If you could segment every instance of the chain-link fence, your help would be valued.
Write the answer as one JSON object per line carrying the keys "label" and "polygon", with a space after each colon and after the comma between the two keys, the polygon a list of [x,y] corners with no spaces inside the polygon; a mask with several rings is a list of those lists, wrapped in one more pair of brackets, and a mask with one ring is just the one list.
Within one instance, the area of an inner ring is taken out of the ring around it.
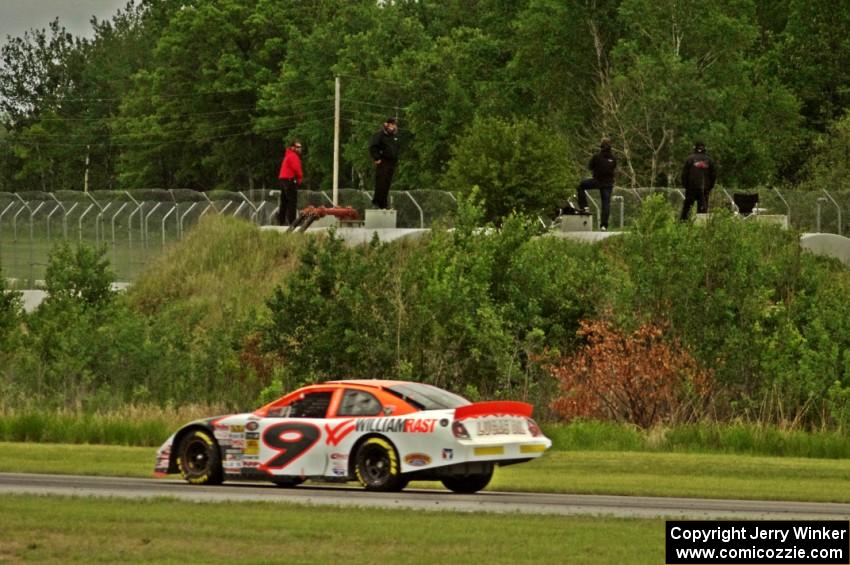
{"label": "chain-link fence", "polygon": [[[77,241],[106,247],[109,259],[119,281],[133,281],[155,255],[171,243],[181,238],[204,214],[222,214],[241,218],[259,225],[275,224],[279,205],[279,191],[251,190],[245,192],[142,189],[127,191],[60,191],[53,193],[30,191],[16,193],[0,192],[0,264],[4,276],[16,280],[15,285],[21,288],[31,288],[43,279],[49,252],[60,240]],[[397,209],[398,227],[430,227],[437,219],[450,217],[456,208],[455,197],[446,191],[418,190],[409,192],[391,191],[391,203]],[[338,193],[338,205],[356,208],[362,218],[371,204],[371,193],[352,189],[340,189]],[[308,206],[331,206],[333,197],[330,191],[299,191],[299,209]]]}
{"label": "chain-link fence", "polygon": [[[847,213],[850,208],[850,192],[842,191],[791,191],[768,188],[749,190],[732,190],[719,186],[710,193],[709,210],[726,209],[737,211],[734,199],[736,193],[758,194],[758,214],[787,215],[791,226],[802,232],[825,232],[843,235],[850,233],[850,220]],[[681,210],[684,199],[684,189],[668,188],[641,188],[633,189],[617,187],[613,191],[609,224],[612,229],[628,227],[638,215],[643,201],[652,194],[662,194],[677,213]],[[592,206],[591,211],[598,221],[600,206],[598,193],[591,191],[590,196]]]}
{"label": "chain-link fence", "polygon": [[[249,190],[244,192],[143,189],[127,191],[79,191],[0,193],[0,262],[4,276],[17,280],[19,288],[30,288],[43,278],[49,251],[60,240],[81,241],[106,247],[110,261],[119,281],[132,281],[162,249],[180,238],[205,214],[220,214],[239,217],[259,225],[276,224],[280,192],[268,190]],[[847,211],[850,207],[850,192],[826,191],[780,191],[776,189],[757,189],[759,204],[759,214],[788,214],[791,226],[803,232],[850,233]],[[450,220],[457,207],[456,197],[448,192],[433,190],[390,191],[391,206],[396,209],[399,228],[430,227],[440,220]],[[675,211],[681,210],[684,194],[680,189],[648,188],[631,189],[616,187],[613,194],[610,223],[611,229],[627,228],[638,215],[642,202],[653,193],[662,193]],[[362,218],[371,206],[371,194],[363,190],[339,189],[337,205],[354,207]],[[331,191],[299,191],[299,207],[332,205]],[[709,207],[735,209],[733,192],[718,186],[711,194]],[[599,211],[598,194],[591,191],[592,211],[598,220]]]}

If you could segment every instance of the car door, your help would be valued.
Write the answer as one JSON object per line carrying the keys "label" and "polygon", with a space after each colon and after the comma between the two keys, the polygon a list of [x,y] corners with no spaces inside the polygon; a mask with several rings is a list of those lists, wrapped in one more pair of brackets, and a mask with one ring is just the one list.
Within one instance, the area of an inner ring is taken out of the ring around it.
{"label": "car door", "polygon": [[323,440],[326,418],[337,391],[329,389],[305,392],[286,404],[275,408],[259,421],[258,431],[259,469],[274,476],[297,476],[304,477],[324,475],[327,464],[326,448]]}
{"label": "car door", "polygon": [[334,407],[324,425],[324,442],[327,455],[326,466],[326,476],[340,478],[348,475],[351,451],[357,439],[363,435],[363,431],[357,432],[357,422],[385,415],[384,407],[375,394],[366,390],[348,387],[341,390],[338,402],[334,403]]}

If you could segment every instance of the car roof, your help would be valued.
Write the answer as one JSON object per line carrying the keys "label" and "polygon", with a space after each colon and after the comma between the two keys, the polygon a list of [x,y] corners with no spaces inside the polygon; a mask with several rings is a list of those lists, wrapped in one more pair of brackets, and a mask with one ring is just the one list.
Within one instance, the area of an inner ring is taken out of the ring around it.
{"label": "car roof", "polygon": [[389,387],[401,384],[409,384],[409,381],[378,379],[353,379],[349,380],[340,380],[328,381],[319,384],[328,384],[351,385],[364,386],[368,387],[383,388]]}

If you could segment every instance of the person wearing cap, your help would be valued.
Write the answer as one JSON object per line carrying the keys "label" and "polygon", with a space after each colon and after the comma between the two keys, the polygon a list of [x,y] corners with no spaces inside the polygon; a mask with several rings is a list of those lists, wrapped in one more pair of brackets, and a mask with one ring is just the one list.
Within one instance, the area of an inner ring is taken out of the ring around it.
{"label": "person wearing cap", "polygon": [[371,138],[369,148],[371,158],[376,168],[375,181],[375,189],[372,202],[378,209],[388,209],[388,196],[399,153],[399,140],[397,134],[396,118],[390,117],[383,123],[381,127]]}
{"label": "person wearing cap", "polygon": [[715,184],[716,178],[716,168],[711,158],[707,155],[705,144],[701,141],[696,141],[692,152],[685,160],[681,176],[681,183],[685,190],[685,197],[681,213],[680,220],[684,221],[688,219],[691,207],[696,201],[698,213],[708,213],[709,195]]}
{"label": "person wearing cap", "polygon": [[612,151],[611,140],[603,137],[600,144],[600,151],[591,157],[588,167],[592,174],[592,178],[582,180],[577,191],[578,204],[580,209],[584,214],[588,212],[587,190],[596,189],[600,191],[602,206],[600,221],[600,230],[607,231],[610,212],[610,205],[616,171],[617,161]]}
{"label": "person wearing cap", "polygon": [[302,143],[298,140],[293,140],[287,149],[279,171],[279,180],[281,189],[280,204],[278,214],[279,225],[291,225],[295,222],[297,209],[297,191],[303,180],[301,159]]}

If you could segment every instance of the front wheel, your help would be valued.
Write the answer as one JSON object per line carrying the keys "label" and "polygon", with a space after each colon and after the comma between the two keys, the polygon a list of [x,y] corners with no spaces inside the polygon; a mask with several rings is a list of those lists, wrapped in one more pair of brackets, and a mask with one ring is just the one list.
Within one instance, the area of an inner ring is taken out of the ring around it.
{"label": "front wheel", "polygon": [[492,470],[487,473],[462,476],[447,477],[442,480],[443,485],[450,490],[456,493],[460,493],[469,494],[477,492],[485,488],[489,483],[492,477]]}
{"label": "front wheel", "polygon": [[208,432],[201,430],[194,430],[182,440],[178,454],[178,464],[182,477],[191,484],[204,485],[214,485],[223,483],[223,473],[219,448],[215,441]]}
{"label": "front wheel", "polygon": [[356,454],[355,465],[355,473],[359,481],[367,490],[388,492],[399,491],[405,487],[408,481],[400,475],[400,467],[397,454],[393,446],[386,439],[374,437],[367,440],[361,445]]}

